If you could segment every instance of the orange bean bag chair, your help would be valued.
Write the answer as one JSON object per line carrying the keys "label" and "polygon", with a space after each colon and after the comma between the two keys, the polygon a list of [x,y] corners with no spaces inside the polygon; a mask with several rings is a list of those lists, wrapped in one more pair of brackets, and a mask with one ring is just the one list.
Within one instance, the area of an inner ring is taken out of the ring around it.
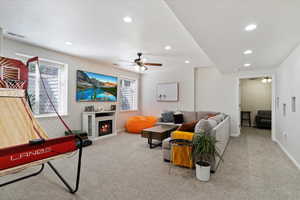
{"label": "orange bean bag chair", "polygon": [[135,133],[137,134],[141,133],[142,130],[148,128],[152,127],[156,124],[157,120],[157,117],[151,116],[132,116],[134,117],[130,117],[127,121],[125,127],[127,131],[127,132],[131,133]]}

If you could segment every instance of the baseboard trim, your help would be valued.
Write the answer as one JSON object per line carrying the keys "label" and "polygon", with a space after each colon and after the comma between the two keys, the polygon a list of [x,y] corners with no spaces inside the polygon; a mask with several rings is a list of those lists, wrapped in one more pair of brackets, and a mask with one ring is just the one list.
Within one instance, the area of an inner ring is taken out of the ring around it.
{"label": "baseboard trim", "polygon": [[240,133],[231,133],[230,136],[233,137],[239,137],[240,135]]}
{"label": "baseboard trim", "polygon": [[124,132],[125,132],[125,128],[120,128],[122,129],[117,129],[117,133]]}
{"label": "baseboard trim", "polygon": [[279,141],[275,139],[274,142],[276,142],[281,149],[287,156],[298,169],[299,171],[300,169],[300,163],[297,162],[294,158],[286,149]]}

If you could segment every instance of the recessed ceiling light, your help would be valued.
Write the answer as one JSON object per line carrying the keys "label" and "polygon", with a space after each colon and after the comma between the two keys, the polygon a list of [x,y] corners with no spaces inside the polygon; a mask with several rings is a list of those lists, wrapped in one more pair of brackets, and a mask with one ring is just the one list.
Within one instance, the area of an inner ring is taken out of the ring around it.
{"label": "recessed ceiling light", "polygon": [[246,49],[243,53],[244,55],[248,55],[253,53],[253,51],[249,49],[247,51]]}
{"label": "recessed ceiling light", "polygon": [[255,24],[250,24],[245,27],[245,31],[249,31],[247,32],[255,30],[257,27],[257,25]]}
{"label": "recessed ceiling light", "polygon": [[188,64],[191,62],[188,60],[186,60],[185,63]]}
{"label": "recessed ceiling light", "polygon": [[171,46],[167,45],[166,47],[165,45],[165,50],[171,50],[173,48]]}
{"label": "recessed ceiling light", "polygon": [[244,67],[250,67],[252,65],[250,63],[246,63],[245,62]]}
{"label": "recessed ceiling light", "polygon": [[72,45],[72,42],[68,42],[70,41],[64,43],[67,45]]}
{"label": "recessed ceiling light", "polygon": [[127,16],[123,18],[123,21],[126,23],[131,23],[132,22],[132,18],[128,16]]}

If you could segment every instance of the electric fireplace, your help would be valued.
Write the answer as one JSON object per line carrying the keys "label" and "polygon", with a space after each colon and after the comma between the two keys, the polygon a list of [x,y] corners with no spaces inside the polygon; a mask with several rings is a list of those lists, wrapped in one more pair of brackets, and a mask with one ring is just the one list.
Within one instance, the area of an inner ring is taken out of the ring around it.
{"label": "electric fireplace", "polygon": [[96,111],[83,112],[82,121],[83,119],[83,131],[87,132],[88,134],[89,139],[94,140],[103,139],[101,138],[110,137],[116,135],[117,135],[116,126],[116,115],[115,111],[113,111],[109,110],[109,111]]}
{"label": "electric fireplace", "polygon": [[113,121],[111,120],[105,120],[103,121],[99,121],[98,128],[99,129],[98,132],[98,136],[102,136],[112,134],[113,132]]}

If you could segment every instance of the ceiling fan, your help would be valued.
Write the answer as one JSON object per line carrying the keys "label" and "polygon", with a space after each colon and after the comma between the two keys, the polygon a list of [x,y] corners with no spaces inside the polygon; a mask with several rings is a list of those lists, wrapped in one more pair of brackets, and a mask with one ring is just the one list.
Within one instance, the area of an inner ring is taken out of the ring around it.
{"label": "ceiling fan", "polygon": [[152,66],[156,66],[160,67],[163,65],[160,63],[150,63],[146,62],[146,60],[142,58],[143,54],[144,53],[138,52],[137,55],[139,57],[132,62],[124,61],[132,64],[129,66],[136,66],[140,67],[141,70],[144,71],[148,70],[148,67]]}

